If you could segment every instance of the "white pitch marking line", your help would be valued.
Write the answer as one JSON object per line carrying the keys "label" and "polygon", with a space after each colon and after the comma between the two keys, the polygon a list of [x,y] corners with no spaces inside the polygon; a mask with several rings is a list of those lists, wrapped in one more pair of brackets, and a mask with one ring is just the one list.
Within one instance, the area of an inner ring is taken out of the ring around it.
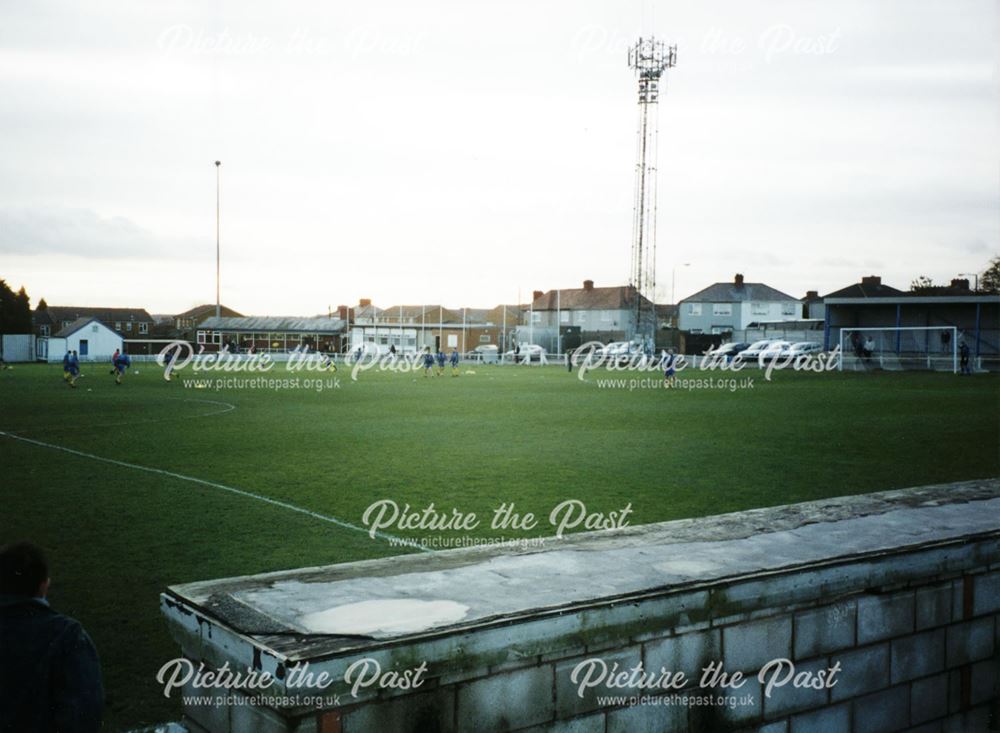
{"label": "white pitch marking line", "polygon": [[[289,503],[244,490],[205,480],[161,469],[116,460],[53,444],[24,437],[4,431],[0,431],[0,436],[46,448],[60,451],[77,456],[132,469],[165,476],[218,489],[292,511],[354,531],[370,534],[370,530],[340,519],[309,510]],[[416,542],[375,530],[376,536],[393,543],[414,548],[424,552],[433,553],[432,549],[424,547]]]}
{"label": "white pitch marking line", "polygon": [[6,432],[12,435],[17,434],[45,432],[51,432],[55,430],[72,429],[77,429],[81,427],[118,427],[149,424],[170,421],[193,419],[224,414],[236,409],[236,406],[228,402],[187,398],[171,398],[180,401],[224,406],[222,409],[191,415],[184,415],[168,417],[143,419],[114,423],[103,422],[99,423],[74,423],[70,425],[61,424],[13,430],[8,428]]}

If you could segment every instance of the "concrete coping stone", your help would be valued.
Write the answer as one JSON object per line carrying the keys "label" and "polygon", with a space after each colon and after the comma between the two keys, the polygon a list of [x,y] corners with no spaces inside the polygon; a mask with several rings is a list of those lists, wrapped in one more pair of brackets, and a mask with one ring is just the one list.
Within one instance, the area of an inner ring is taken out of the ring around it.
{"label": "concrete coping stone", "polygon": [[297,637],[300,657],[308,655],[309,638],[323,639],[322,648],[329,651],[331,638],[342,637],[353,652],[366,645],[382,646],[516,620],[564,613],[598,603],[614,603],[654,593],[666,594],[712,583],[822,565],[839,560],[888,554],[960,541],[966,537],[1000,535],[1000,479],[983,479],[825,500],[573,535],[549,542],[549,548],[473,548],[410,555],[170,586],[164,596],[164,613],[195,613],[258,641],[280,633]]}

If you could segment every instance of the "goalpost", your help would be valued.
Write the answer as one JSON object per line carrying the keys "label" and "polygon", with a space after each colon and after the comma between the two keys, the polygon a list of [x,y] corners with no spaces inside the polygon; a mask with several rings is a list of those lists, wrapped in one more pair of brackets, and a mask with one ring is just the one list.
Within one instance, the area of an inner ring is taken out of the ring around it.
{"label": "goalpost", "polygon": [[886,370],[926,370],[958,372],[959,333],[956,326],[901,327],[841,327],[839,336],[840,354],[839,370],[845,369],[862,371],[875,368]]}

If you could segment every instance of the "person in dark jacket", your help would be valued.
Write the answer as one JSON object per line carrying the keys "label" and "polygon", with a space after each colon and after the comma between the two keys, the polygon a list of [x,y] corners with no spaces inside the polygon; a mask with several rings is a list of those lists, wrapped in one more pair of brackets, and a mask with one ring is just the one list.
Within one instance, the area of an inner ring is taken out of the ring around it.
{"label": "person in dark jacket", "polygon": [[119,386],[122,382],[122,378],[131,364],[130,358],[128,354],[123,353],[116,356],[114,360],[114,369],[112,373],[115,375],[115,381]]}
{"label": "person in dark jacket", "polygon": [[970,349],[963,339],[959,346],[959,351],[961,370],[960,375],[970,375],[972,374],[970,366]]}
{"label": "person in dark jacket", "polygon": [[48,567],[42,550],[30,542],[19,542],[0,547],[0,696],[0,732],[8,733],[90,733],[101,728],[103,696],[98,656],[92,641],[78,622],[57,612],[49,606],[46,596],[49,585]]}

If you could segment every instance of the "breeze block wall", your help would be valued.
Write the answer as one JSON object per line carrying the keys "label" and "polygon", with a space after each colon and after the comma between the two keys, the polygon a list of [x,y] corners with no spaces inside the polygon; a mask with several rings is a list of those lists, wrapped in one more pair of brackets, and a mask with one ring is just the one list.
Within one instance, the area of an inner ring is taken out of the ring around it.
{"label": "breeze block wall", "polygon": [[[293,697],[291,703],[262,699],[252,690],[219,692],[221,704],[186,706],[184,723],[192,732],[355,733],[361,731],[560,731],[577,733],[723,731],[798,733],[805,731],[986,731],[998,729],[998,668],[1000,664],[1000,480],[986,480],[889,492],[573,536],[532,552],[451,551],[171,587],[162,597],[162,610],[185,658],[210,668],[254,669],[277,679],[267,695]],[[360,636],[301,633],[301,610],[329,606],[332,598],[383,599],[395,592],[401,600],[456,601],[469,609],[463,619],[419,629]],[[690,682],[680,690],[593,687],[580,694],[571,674],[580,663],[596,659],[620,670],[685,671]],[[422,684],[414,689],[350,688],[344,672],[361,659],[375,660],[383,671],[425,667]],[[839,665],[834,684],[817,688],[787,684],[766,695],[755,673],[775,659],[788,659],[803,680]],[[298,690],[286,685],[290,669],[304,661],[333,680],[323,704],[296,704]],[[745,672],[745,683],[719,700],[720,690],[697,686],[699,670],[714,661],[728,673]]]}

